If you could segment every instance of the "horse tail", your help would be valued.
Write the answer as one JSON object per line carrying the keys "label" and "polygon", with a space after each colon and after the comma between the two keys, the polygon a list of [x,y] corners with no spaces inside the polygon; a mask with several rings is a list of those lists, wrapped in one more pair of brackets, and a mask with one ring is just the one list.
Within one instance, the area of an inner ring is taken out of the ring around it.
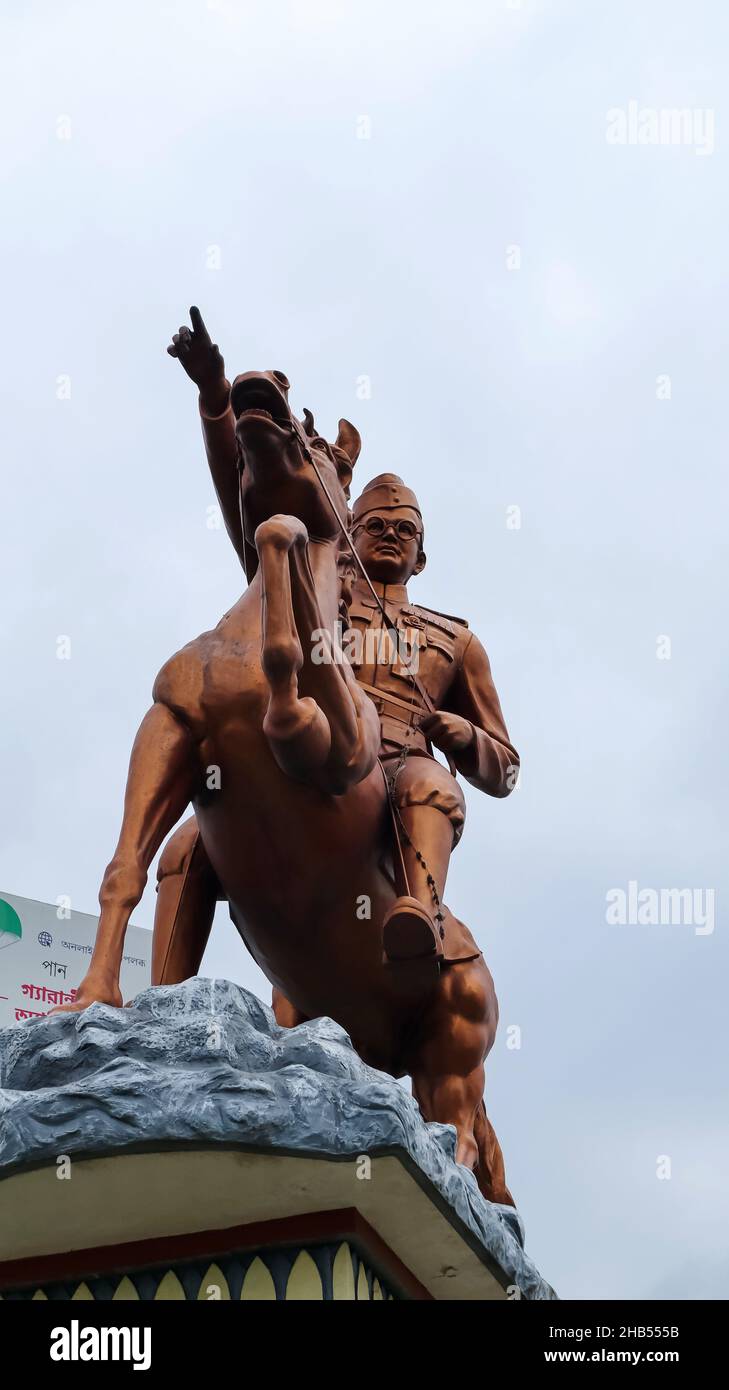
{"label": "horse tail", "polygon": [[504,1159],[500,1145],[486,1112],[484,1101],[480,1101],[476,1114],[473,1131],[478,1150],[478,1157],[475,1169],[475,1174],[480,1190],[487,1200],[512,1206],[517,1206],[506,1184]]}

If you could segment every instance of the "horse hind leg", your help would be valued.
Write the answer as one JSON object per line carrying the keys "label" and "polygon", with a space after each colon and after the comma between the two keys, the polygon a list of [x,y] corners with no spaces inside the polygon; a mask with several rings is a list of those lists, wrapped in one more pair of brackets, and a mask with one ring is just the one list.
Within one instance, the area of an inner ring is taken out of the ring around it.
{"label": "horse hind leg", "polygon": [[96,1001],[120,1006],[119,976],[128,921],[144,890],[149,867],[159,847],[188,806],[195,793],[198,775],[195,748],[189,732],[168,707],[157,701],[146,714],[138,731],[131,754],[121,831],[115,852],[105,872],[99,895],[101,911],[93,955],[87,972],[71,1004],[58,1006],[53,1012],[77,1012]]}
{"label": "horse hind leg", "polygon": [[506,1183],[503,1157],[495,1134],[486,1114],[483,1096],[485,1078],[484,1061],[493,1043],[498,1019],[498,1009],[491,975],[482,958],[471,961],[451,964],[444,967],[431,1005],[419,1031],[419,1039],[410,1063],[414,1094],[426,1121],[454,1124],[457,1134],[456,1161],[473,1170],[482,1194],[492,1202],[515,1205]]}
{"label": "horse hind leg", "polygon": [[198,974],[211,928],[217,901],[222,898],[222,891],[203,846],[196,819],[193,815],[176,829],[164,846],[157,869],[157,902],[155,911],[152,953],[152,985],[176,984]]}
{"label": "horse hind leg", "polygon": [[274,986],[272,990],[272,1007],[276,1021],[279,1027],[290,1029],[309,1021],[309,1016],[305,1014],[294,1005],[281,990]]}
{"label": "horse hind leg", "polygon": [[500,1144],[486,1112],[485,1103],[482,1098],[475,1117],[474,1134],[478,1149],[478,1160],[474,1171],[481,1191],[486,1198],[494,1202],[515,1206],[514,1200],[506,1184],[504,1159]]}

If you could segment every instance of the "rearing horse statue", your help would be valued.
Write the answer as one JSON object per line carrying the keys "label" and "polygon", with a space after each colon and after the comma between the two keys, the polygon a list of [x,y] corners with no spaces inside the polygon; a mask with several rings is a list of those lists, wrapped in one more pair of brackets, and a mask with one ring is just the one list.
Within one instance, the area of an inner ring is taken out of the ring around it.
{"label": "rearing horse statue", "polygon": [[[511,1204],[501,1152],[483,1102],[484,1060],[494,1042],[498,1013],[493,981],[482,957],[446,964],[424,997],[408,997],[383,963],[381,923],[397,895],[387,786],[377,761],[381,732],[376,710],[346,661],[314,661],[312,633],[335,630],[339,615],[341,526],[348,516],[346,489],[354,460],[343,464],[343,451],[307,434],[289,407],[287,379],[277,372],[249,372],[237,378],[231,395],[240,463],[240,503],[246,536],[254,536],[259,568],[246,591],[215,628],[196,638],[165,663],[154,684],[153,705],[144,717],[132,749],[120,839],[100,889],[101,912],[94,954],[70,1012],[99,1001],[120,1007],[119,973],[126,927],[145,887],[149,866],[163,841],[192,802],[205,854],[229,903],[231,918],[256,962],[301,1018],[330,1015],[346,1029],[364,1061],[395,1076],[410,1075],[423,1118],[456,1126],[458,1161],[472,1169],[486,1198]],[[372,906],[366,919],[356,911],[365,896]]]}

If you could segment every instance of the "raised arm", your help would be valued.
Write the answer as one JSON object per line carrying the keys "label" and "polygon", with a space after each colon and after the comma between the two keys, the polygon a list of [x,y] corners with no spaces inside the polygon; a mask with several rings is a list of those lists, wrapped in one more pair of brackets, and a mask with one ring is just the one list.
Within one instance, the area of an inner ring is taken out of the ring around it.
{"label": "raised arm", "polygon": [[179,360],[186,373],[199,389],[199,405],[206,453],[213,482],[229,537],[243,566],[247,570],[245,545],[241,527],[235,437],[235,420],[229,403],[230,385],[226,378],[224,360],[217,345],[213,343],[198,308],[193,305],[190,310],[191,328],[181,326],[167,349],[168,353]]}

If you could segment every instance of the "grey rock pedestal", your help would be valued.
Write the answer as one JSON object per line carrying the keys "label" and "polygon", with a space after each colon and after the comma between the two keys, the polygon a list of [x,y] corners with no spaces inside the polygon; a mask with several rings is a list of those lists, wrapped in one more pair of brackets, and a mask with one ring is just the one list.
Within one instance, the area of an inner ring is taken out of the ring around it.
{"label": "grey rock pedestal", "polygon": [[[287,1030],[277,1026],[272,1011],[247,991],[227,981],[197,978],[180,985],[146,989],[124,1010],[95,1004],[82,1014],[58,1015],[0,1032],[0,1233],[0,1287],[4,1265],[16,1272],[45,1256],[60,1270],[65,1253],[101,1246],[123,1250],[126,1242],[296,1218],[306,1213],[356,1210],[431,1298],[556,1298],[524,1252],[521,1222],[513,1209],[486,1202],[469,1172],[454,1162],[455,1132],[451,1126],[424,1123],[414,1099],[394,1079],[363,1064],[343,1029],[327,1017]],[[57,1174],[65,1161],[76,1177],[67,1184]]]}

